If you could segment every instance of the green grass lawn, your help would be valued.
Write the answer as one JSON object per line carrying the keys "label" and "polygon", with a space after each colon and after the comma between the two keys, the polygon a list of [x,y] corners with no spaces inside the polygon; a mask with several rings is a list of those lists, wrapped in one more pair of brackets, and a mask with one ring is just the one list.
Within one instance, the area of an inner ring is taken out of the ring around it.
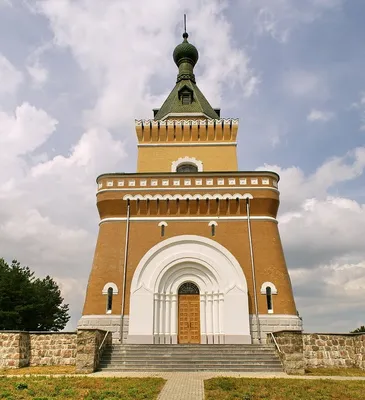
{"label": "green grass lawn", "polygon": [[34,400],[52,400],[56,399],[91,400],[156,400],[165,382],[162,378],[100,378],[78,377],[22,377],[0,377],[0,399],[15,400],[31,399]]}
{"label": "green grass lawn", "polygon": [[296,379],[279,379],[275,378],[271,379],[227,378],[214,378],[205,381],[205,400],[365,400],[365,381],[312,380]]}

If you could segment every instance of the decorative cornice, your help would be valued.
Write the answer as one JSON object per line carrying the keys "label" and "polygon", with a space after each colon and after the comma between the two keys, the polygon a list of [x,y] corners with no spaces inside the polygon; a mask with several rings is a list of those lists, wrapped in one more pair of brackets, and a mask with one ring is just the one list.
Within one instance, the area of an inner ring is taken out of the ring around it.
{"label": "decorative cornice", "polygon": [[183,194],[185,195],[177,194],[173,195],[169,194],[161,195],[160,194],[152,195],[148,194],[144,195],[136,194],[138,195],[133,195],[129,194],[124,196],[122,200],[208,200],[238,200],[247,199],[247,198],[251,199],[254,197],[249,193],[241,194],[237,193],[235,194],[231,194],[227,193],[222,195],[218,193],[216,194],[203,194],[205,195],[197,194],[192,195],[190,194]]}
{"label": "decorative cornice", "polygon": [[[202,120],[186,119],[182,119],[176,120],[172,119],[166,120],[141,119],[135,119],[135,126],[149,127],[170,126],[188,126],[197,125],[212,126],[229,124],[230,125],[239,125],[239,118],[223,118],[221,119],[206,119]],[[186,114],[181,113],[181,116],[186,116]],[[174,112],[174,116],[179,114],[175,113]],[[199,113],[199,115],[205,115],[200,113]]]}

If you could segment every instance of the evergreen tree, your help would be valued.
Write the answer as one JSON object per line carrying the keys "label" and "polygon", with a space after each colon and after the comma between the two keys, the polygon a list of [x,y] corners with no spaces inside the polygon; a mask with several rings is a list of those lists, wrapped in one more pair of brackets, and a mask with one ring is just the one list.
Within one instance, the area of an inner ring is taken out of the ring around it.
{"label": "evergreen tree", "polygon": [[361,326],[360,328],[354,329],[356,330],[349,332],[352,333],[365,333],[365,326]]}
{"label": "evergreen tree", "polygon": [[64,299],[62,298],[60,290],[56,282],[49,275],[43,279],[35,278],[33,272],[27,267],[23,267],[15,260],[9,265],[2,259],[0,259],[0,330],[50,331],[57,331],[62,330],[70,319],[68,304],[63,304]]}

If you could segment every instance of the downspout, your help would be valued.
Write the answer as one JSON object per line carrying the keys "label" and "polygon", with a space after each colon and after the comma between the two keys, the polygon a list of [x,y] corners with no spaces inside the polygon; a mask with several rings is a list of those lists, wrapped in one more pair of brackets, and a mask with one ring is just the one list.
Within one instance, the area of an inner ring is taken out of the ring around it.
{"label": "downspout", "polygon": [[127,267],[128,255],[129,236],[130,218],[130,200],[128,200],[127,207],[126,229],[125,242],[124,263],[123,284],[123,292],[121,308],[122,313],[121,318],[121,343],[123,343],[123,336],[124,320],[125,300],[126,292],[125,294],[126,284]]}
{"label": "downspout", "polygon": [[250,210],[250,198],[246,197],[246,202],[247,222],[248,230],[249,245],[250,251],[251,266],[252,274],[253,285],[254,297],[254,301],[256,320],[256,324],[257,326],[259,343],[261,343],[262,342],[261,337],[261,333],[259,317],[258,306],[257,292],[256,283],[255,269],[254,258],[253,248],[252,237],[251,229]]}

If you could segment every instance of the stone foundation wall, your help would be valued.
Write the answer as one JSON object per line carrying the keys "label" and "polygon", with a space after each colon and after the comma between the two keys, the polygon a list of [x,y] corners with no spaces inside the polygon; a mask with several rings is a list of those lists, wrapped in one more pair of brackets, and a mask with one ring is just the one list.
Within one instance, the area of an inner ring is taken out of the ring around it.
{"label": "stone foundation wall", "polygon": [[[302,321],[298,316],[283,315],[269,314],[265,315],[260,313],[259,319],[261,338],[261,343],[266,343],[266,339],[269,333],[272,333],[278,331],[302,331]],[[259,343],[258,329],[255,315],[250,315],[250,330],[252,341],[252,343]]]}
{"label": "stone foundation wall", "polygon": [[304,359],[306,368],[333,367],[352,367],[365,368],[365,335],[349,334],[303,334]]}
{"label": "stone foundation wall", "polygon": [[[94,329],[99,330],[108,331],[112,332],[112,336],[113,342],[117,344],[121,343],[121,315],[85,315],[79,320],[78,325],[78,329]],[[126,341],[128,336],[129,322],[129,316],[125,315],[123,323],[123,334],[124,344]]]}
{"label": "stone foundation wall", "polygon": [[30,340],[30,355],[29,364],[30,366],[45,365],[75,365],[76,361],[77,340],[77,336],[76,332],[69,333],[57,332],[44,332],[40,333],[36,332],[32,332],[29,334]]}

